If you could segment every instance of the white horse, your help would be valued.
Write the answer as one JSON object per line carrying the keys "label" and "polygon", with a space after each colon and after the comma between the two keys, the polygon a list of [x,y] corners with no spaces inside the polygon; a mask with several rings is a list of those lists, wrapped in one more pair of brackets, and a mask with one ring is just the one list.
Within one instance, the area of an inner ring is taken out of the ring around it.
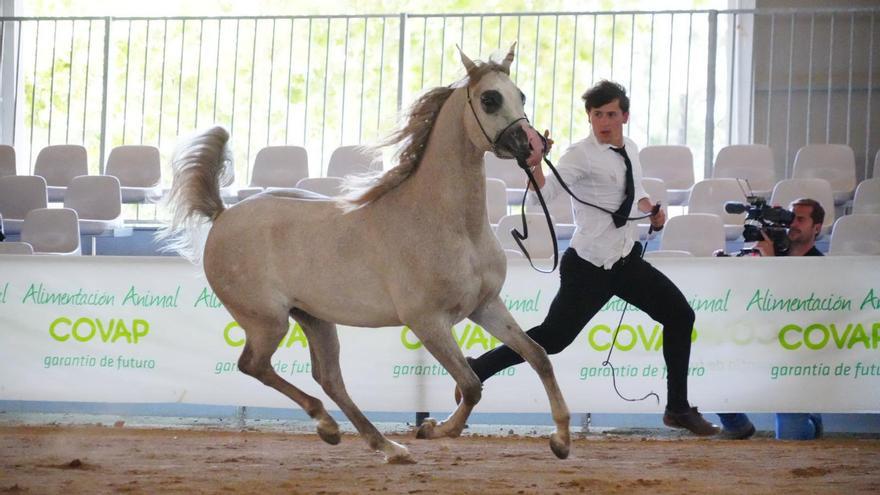
{"label": "white horse", "polygon": [[173,159],[174,179],[169,201],[174,217],[165,234],[177,238],[176,248],[192,245],[192,228],[207,221],[213,222],[204,249],[204,271],[213,291],[246,333],[246,344],[238,363],[239,369],[289,397],[317,421],[317,433],[331,445],[340,442],[338,426],[318,399],[307,394],[276,374],[270,360],[287,330],[290,316],[301,325],[308,340],[314,379],[349,418],[371,448],[383,452],[388,463],[414,462],[405,446],[386,439],[361,412],[346,392],[339,366],[339,344],[335,324],[365,327],[408,326],[454,379],[462,394],[462,401],[445,422],[426,421],[417,433],[418,438],[458,437],[481,394],[481,383],[465,360],[450,331],[454,324],[468,317],[520,354],[536,370],[547,392],[557,429],[549,441],[558,458],[566,458],[570,449],[569,414],[545,351],[523,332],[498,296],[506,275],[506,259],[487,219],[483,154],[489,149],[504,157],[530,157],[528,139],[538,134],[525,121],[523,93],[508,78],[513,46],[502,63],[475,63],[460,53],[468,76],[459,83],[431,90],[415,101],[405,124],[383,145],[398,144],[398,165],[335,201],[307,194],[268,192],[225,209],[219,194],[219,182],[228,164],[227,131],[217,126],[180,145]]}

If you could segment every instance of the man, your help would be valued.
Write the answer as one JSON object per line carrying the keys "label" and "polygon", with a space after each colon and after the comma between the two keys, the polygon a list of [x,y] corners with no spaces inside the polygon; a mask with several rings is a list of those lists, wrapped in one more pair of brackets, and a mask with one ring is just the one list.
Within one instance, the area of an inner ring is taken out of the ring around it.
{"label": "man", "polygon": [[[825,215],[824,209],[817,201],[807,198],[800,198],[791,203],[789,208],[795,215],[788,231],[790,246],[787,256],[824,256],[814,245],[820,233]],[[778,413],[776,418],[777,438],[791,439],[795,438],[806,439],[822,437],[823,427],[821,415],[801,413]],[[754,435],[755,427],[744,413],[723,413],[719,415],[723,426],[722,437],[728,439],[747,439]],[[776,256],[773,242],[762,232],[764,239],[756,243],[755,247],[762,256]]]}
{"label": "man", "polygon": [[[807,198],[800,198],[791,203],[789,207],[794,214],[794,218],[789,228],[788,237],[791,244],[787,256],[824,256],[815,246],[815,241],[818,237],[821,230],[825,214],[823,207],[815,200]],[[775,256],[773,242],[762,232],[764,240],[758,242],[755,246],[763,256]]]}
{"label": "man", "polygon": [[[641,246],[636,240],[636,225],[629,217],[651,212],[654,206],[642,186],[642,173],[636,144],[623,136],[623,125],[628,121],[629,100],[623,87],[613,82],[602,81],[582,95],[592,131],[590,136],[572,145],[559,160],[559,174],[574,193],[585,201],[598,205],[614,214],[574,202],[576,230],[560,264],[560,287],[542,324],[528,331],[528,335],[550,354],[558,353],[570,344],[589,321],[612,296],[617,296],[644,311],[663,326],[663,354],[668,370],[668,392],[664,423],[671,427],[687,429],[698,435],[714,435],[719,428],[706,421],[696,409],[690,406],[687,396],[687,377],[694,313],[682,294],[669,279],[641,258]],[[504,345],[468,361],[482,382],[507,367],[523,362],[519,356]],[[556,180],[547,182],[539,165],[533,168],[536,181],[547,201],[565,192]],[[658,231],[665,222],[665,214],[659,207],[650,220]]]}

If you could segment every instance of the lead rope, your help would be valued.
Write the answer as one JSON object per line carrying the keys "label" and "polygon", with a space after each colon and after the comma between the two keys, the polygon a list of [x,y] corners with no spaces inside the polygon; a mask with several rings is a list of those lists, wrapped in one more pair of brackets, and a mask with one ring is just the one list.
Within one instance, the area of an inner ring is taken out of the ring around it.
{"label": "lead rope", "polygon": [[[516,157],[517,164],[524,170],[528,177],[521,204],[521,217],[523,228],[522,234],[516,229],[511,229],[510,233],[524,255],[528,260],[533,269],[542,273],[552,273],[558,265],[558,245],[552,221],[546,203],[533,175],[531,168],[526,162],[526,158]],[[553,267],[548,271],[542,270],[535,266],[523,242],[528,238],[528,228],[525,210],[525,204],[530,185],[536,194],[548,225],[553,246]],[[548,166],[562,187],[572,198],[580,203],[613,215],[616,212],[583,200],[573,193],[561,177],[554,165],[547,157],[543,155],[543,160]],[[658,209],[656,205],[652,212],[641,216],[627,217],[627,220],[641,220],[656,214]],[[544,142],[544,148],[546,151],[546,137],[539,135]]]}
{"label": "lead rope", "polygon": [[[521,215],[523,230],[522,234],[514,228],[510,232],[515,241],[533,268],[542,273],[552,273],[558,265],[558,245],[553,224],[546,203],[534,178],[531,168],[523,158],[517,157],[517,163],[527,174],[528,180],[521,204]],[[525,214],[525,204],[530,184],[537,196],[547,222],[553,246],[553,267],[549,270],[542,270],[536,266],[522,241],[528,239],[528,225]],[[660,396],[652,390],[641,398],[629,398],[622,395],[616,383],[616,370],[610,360],[624,317],[629,306],[628,302],[624,301],[624,306],[617,326],[614,332],[611,345],[602,366],[606,366],[611,369],[612,383],[616,394],[623,400],[631,402],[643,401],[652,396],[656,399],[658,406],[660,402]],[[578,202],[610,214],[614,212],[583,200],[578,197],[571,191],[549,159],[545,155],[543,159],[566,192]],[[653,206],[651,213],[636,217],[628,217],[627,220],[635,220],[647,218],[658,213],[660,207],[659,203]],[[646,238],[645,247],[639,255],[642,260],[647,247],[648,239]],[[654,230],[652,224],[648,231],[648,237]]]}
{"label": "lead rope", "polygon": [[[624,307],[621,313],[619,321],[613,335],[612,342],[605,360],[602,362],[602,366],[608,366],[611,370],[612,382],[614,390],[621,399],[626,401],[633,402],[643,401],[652,396],[656,399],[658,406],[660,403],[660,398],[658,394],[653,391],[651,391],[641,398],[636,399],[623,396],[619,390],[616,383],[616,374],[615,369],[610,360],[622,323],[624,317],[629,306],[628,302],[624,300]],[[653,226],[649,226],[648,235],[645,241],[645,247],[640,254],[640,259],[644,259],[644,254],[647,249],[647,245],[650,235],[653,231]],[[659,202],[652,211],[654,215],[659,209]]]}

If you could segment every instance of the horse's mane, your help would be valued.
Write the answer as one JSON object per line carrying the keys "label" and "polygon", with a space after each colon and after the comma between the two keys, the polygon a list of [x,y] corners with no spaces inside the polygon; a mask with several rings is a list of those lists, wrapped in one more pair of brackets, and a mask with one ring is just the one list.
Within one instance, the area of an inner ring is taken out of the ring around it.
{"label": "horse's mane", "polygon": [[349,176],[345,180],[344,187],[347,192],[339,201],[344,209],[352,210],[372,202],[379,198],[402,183],[416,171],[422,159],[428,140],[441,107],[456,89],[466,84],[471,85],[477,82],[486,74],[492,72],[509,73],[509,69],[500,63],[475,61],[476,68],[471,70],[464,78],[449,86],[433,88],[420,96],[409,108],[403,125],[374,147],[378,150],[390,146],[398,146],[394,156],[397,165],[387,171],[364,175]]}

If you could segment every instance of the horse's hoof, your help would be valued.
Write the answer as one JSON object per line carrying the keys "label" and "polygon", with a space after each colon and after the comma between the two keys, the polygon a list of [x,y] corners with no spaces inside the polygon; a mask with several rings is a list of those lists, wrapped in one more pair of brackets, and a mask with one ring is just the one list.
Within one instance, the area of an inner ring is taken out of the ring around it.
{"label": "horse's hoof", "polygon": [[406,455],[401,455],[389,457],[386,457],[386,463],[396,465],[404,465],[415,464],[418,462],[408,454]]}
{"label": "horse's hoof", "polygon": [[429,439],[434,438],[434,431],[437,424],[436,420],[432,418],[426,418],[418,429],[416,433],[416,439]]}
{"label": "horse's hoof", "polygon": [[550,445],[551,449],[556,456],[560,459],[565,459],[568,457],[570,450],[570,443],[563,441],[558,432],[554,432],[550,438]]}
{"label": "horse's hoof", "polygon": [[322,440],[331,445],[336,445],[340,443],[341,437],[338,425],[331,417],[318,422],[317,429],[317,433]]}
{"label": "horse's hoof", "polygon": [[389,440],[384,450],[385,456],[385,460],[387,464],[396,464],[401,465],[410,464],[414,464],[417,462],[411,456],[408,450],[405,446]]}
{"label": "horse's hoof", "polygon": [[338,428],[334,430],[323,429],[319,427],[317,430],[319,437],[325,442],[331,445],[335,445],[339,444],[341,440],[341,436],[339,432]]}

